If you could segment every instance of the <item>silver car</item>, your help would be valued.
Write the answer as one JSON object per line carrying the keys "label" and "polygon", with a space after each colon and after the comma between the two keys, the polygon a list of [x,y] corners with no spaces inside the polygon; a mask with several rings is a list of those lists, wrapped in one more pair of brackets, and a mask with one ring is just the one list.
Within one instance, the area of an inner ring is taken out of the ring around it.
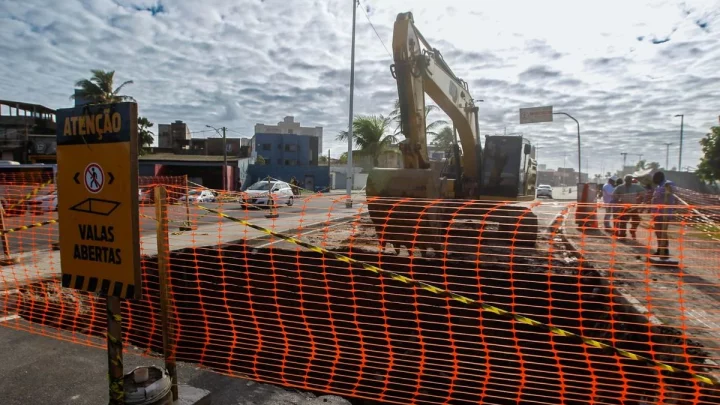
{"label": "silver car", "polygon": [[536,193],[536,197],[546,197],[551,199],[553,198],[552,193],[552,187],[549,185],[538,185]]}

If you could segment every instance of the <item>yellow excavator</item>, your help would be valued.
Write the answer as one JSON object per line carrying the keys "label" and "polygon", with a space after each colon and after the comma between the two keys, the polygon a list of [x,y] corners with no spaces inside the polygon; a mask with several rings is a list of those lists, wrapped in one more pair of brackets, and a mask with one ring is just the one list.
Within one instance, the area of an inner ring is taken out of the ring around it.
{"label": "yellow excavator", "polygon": [[[486,136],[484,151],[479,138],[478,108],[469,92],[467,83],[455,75],[438,50],[431,47],[414,24],[412,13],[399,13],[394,25],[393,38],[393,51],[394,63],[390,69],[397,83],[400,111],[400,129],[405,138],[399,145],[405,168],[375,168],[368,174],[366,189],[370,214],[383,249],[389,241],[397,252],[401,246],[412,249],[446,250],[455,223],[462,221],[476,224],[477,238],[484,239],[483,244],[494,241],[516,245],[534,245],[537,237],[537,217],[528,207],[516,203],[534,200],[537,172],[535,149],[527,139],[520,136]],[[444,162],[429,161],[427,144],[425,102],[426,93],[451,118],[454,128],[454,143],[452,156]]]}

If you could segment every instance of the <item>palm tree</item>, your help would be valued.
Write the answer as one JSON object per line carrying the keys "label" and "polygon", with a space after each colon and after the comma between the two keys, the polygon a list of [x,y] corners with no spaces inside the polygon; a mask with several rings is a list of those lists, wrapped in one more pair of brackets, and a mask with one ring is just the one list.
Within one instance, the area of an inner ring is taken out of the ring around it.
{"label": "palm tree", "polygon": [[450,150],[454,142],[453,141],[453,130],[449,126],[445,126],[440,130],[431,143],[434,146],[439,147],[443,150]]}
{"label": "palm tree", "polygon": [[638,170],[642,170],[646,169],[646,160],[639,160],[636,165],[636,169]]}
{"label": "palm tree", "polygon": [[649,162],[651,163],[647,164],[647,168],[648,168],[654,171],[658,171],[660,168],[660,164],[657,162]]}
{"label": "palm tree", "polygon": [[[379,158],[383,151],[387,149],[392,144],[397,143],[397,138],[392,134],[387,134],[390,121],[388,117],[372,115],[374,116],[358,116],[353,119],[353,142],[359,148],[361,153],[365,154],[372,157],[374,166],[379,167]],[[347,141],[348,137],[347,131],[342,131],[337,135],[337,140],[342,141]]]}
{"label": "palm tree", "polygon": [[[448,122],[444,120],[437,120],[432,122],[428,122],[427,118],[431,112],[440,111],[440,108],[434,105],[426,105],[425,108],[426,130],[426,135],[431,135],[436,138],[439,132],[437,131],[440,127],[448,125]],[[400,133],[400,124],[401,120],[400,111],[400,103],[399,99],[396,99],[394,107],[389,116],[388,119],[395,124],[395,128],[394,133],[396,135]]]}
{"label": "palm tree", "polygon": [[91,70],[93,76],[89,79],[83,79],[76,82],[75,86],[79,90],[69,98],[74,99],[77,97],[95,104],[115,103],[125,101],[134,101],[133,97],[119,94],[123,87],[134,82],[132,81],[126,81],[113,90],[114,84],[114,75],[115,71]]}

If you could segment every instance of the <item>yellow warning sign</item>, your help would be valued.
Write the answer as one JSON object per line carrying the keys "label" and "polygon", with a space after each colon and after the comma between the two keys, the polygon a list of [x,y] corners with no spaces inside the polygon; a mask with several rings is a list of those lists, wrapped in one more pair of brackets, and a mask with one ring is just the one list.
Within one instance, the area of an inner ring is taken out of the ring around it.
{"label": "yellow warning sign", "polygon": [[127,102],[114,104],[81,106],[73,108],[57,110],[58,215],[59,219],[60,247],[63,286],[123,298],[141,298],[141,285],[139,239],[137,111],[137,104]]}

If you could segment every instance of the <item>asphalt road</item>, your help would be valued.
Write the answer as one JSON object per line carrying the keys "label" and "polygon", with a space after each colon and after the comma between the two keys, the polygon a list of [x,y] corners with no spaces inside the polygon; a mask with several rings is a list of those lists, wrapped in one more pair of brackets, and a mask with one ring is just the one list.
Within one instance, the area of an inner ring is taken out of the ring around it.
{"label": "asphalt road", "polygon": [[[345,206],[343,195],[323,195],[303,196],[295,200],[293,206],[282,205],[278,207],[280,217],[276,221],[299,225],[304,215],[324,213]],[[58,242],[58,224],[50,224],[39,227],[17,231],[7,234],[8,243],[11,255],[26,253],[36,251],[44,251],[51,250],[54,243]],[[203,206],[225,212],[228,215],[251,221],[259,219],[264,219],[270,210],[266,208],[247,207],[237,203],[204,203]],[[5,229],[15,229],[33,224],[57,219],[57,212],[47,212],[43,213],[27,213],[23,216],[9,217],[5,219]],[[203,210],[191,204],[189,214],[191,221],[195,226],[224,224],[232,221]],[[155,206],[140,206],[140,235],[153,235],[156,231]],[[185,205],[171,204],[168,209],[168,217],[171,231],[177,231],[182,224],[187,221],[188,213]],[[364,196],[356,195],[353,200],[361,204],[364,200]]]}

